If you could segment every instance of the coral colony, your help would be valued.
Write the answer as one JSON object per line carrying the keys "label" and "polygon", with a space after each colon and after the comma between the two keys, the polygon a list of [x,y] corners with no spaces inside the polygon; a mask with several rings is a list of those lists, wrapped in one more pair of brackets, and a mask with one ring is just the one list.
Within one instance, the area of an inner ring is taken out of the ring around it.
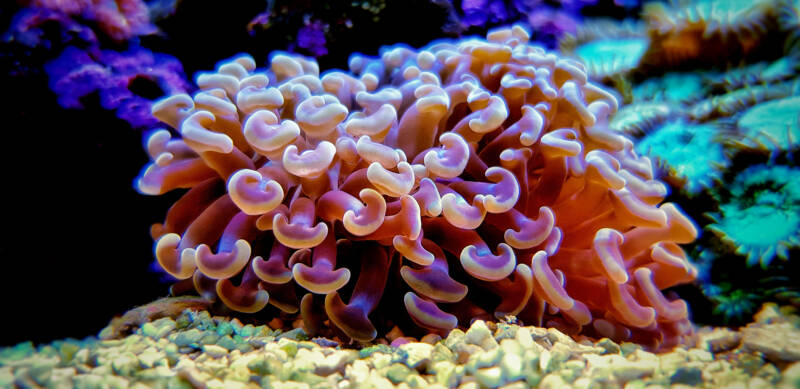
{"label": "coral colony", "polygon": [[386,319],[409,323],[404,329],[444,334],[455,327],[467,327],[473,319],[515,315],[525,324],[555,327],[570,334],[637,342],[656,349],[684,342],[692,331],[685,302],[662,290],[692,280],[698,273],[678,244],[691,243],[699,233],[691,220],[673,203],[662,203],[667,188],[654,178],[651,160],[638,155],[631,140],[608,129],[608,117],[619,109],[616,97],[588,78],[584,65],[529,44],[529,33],[518,26],[493,31],[483,38],[435,42],[417,51],[404,46],[384,47],[379,58],[352,55],[348,70],[320,73],[316,61],[292,54],[274,53],[266,69],[258,69],[251,56],[243,55],[220,63],[215,71],[197,75],[197,94],[174,94],[154,104],[153,115],[170,127],[150,134],[146,146],[151,159],[137,183],[140,192],[156,195],[182,188],[189,189],[152,230],[158,263],[171,275],[239,312],[257,312],[271,305],[286,313],[299,313],[307,332],[315,333],[328,318],[340,333],[357,342],[374,340]]}

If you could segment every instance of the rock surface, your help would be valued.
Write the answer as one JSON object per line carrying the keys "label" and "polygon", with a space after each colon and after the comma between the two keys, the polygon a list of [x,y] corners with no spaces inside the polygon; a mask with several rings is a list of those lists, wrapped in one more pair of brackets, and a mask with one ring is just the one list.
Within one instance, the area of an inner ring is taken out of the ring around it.
{"label": "rock surface", "polygon": [[174,318],[166,317],[147,322],[124,338],[108,339],[65,340],[35,347],[29,342],[0,350],[0,387],[45,387],[213,388],[360,388],[364,387],[431,388],[566,388],[622,387],[626,388],[709,387],[800,388],[800,330],[797,317],[784,316],[773,306],[765,306],[754,322],[738,331],[726,328],[700,329],[694,348],[678,348],[659,354],[653,354],[632,343],[618,344],[608,339],[577,341],[552,328],[522,327],[515,324],[475,322],[467,331],[454,330],[446,338],[430,343],[412,341],[396,347],[378,343],[358,350],[343,348],[339,342],[321,339],[309,340],[301,328],[283,332],[264,326],[243,325],[238,320],[187,310]]}

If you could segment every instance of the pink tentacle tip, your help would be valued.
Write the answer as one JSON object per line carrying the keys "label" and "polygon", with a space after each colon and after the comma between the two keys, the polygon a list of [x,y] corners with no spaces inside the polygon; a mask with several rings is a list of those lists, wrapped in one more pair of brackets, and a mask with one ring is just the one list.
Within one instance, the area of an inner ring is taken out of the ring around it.
{"label": "pink tentacle tip", "polygon": [[232,277],[241,271],[246,266],[250,259],[251,248],[247,240],[239,239],[234,244],[233,250],[226,252],[213,253],[207,244],[202,244],[196,247],[195,252],[195,259],[197,267],[207,276],[216,279],[223,279]]}
{"label": "pink tentacle tip", "polygon": [[516,213],[512,212],[514,220],[513,224],[519,226],[515,229],[509,228],[504,232],[504,240],[512,247],[519,249],[527,249],[535,247],[543,243],[551,234],[555,225],[555,216],[550,208],[546,206],[540,207],[538,217],[534,220],[529,219],[520,213]]}
{"label": "pink tentacle tip", "polygon": [[421,237],[417,237],[417,239],[411,239],[404,236],[398,235],[393,238],[393,247],[406,258],[420,265],[426,266],[432,264],[434,260],[434,255],[426,250],[421,243]]}
{"label": "pink tentacle tip", "polygon": [[258,110],[249,116],[244,123],[243,134],[249,145],[258,152],[266,155],[270,154],[287,146],[295,140],[300,134],[300,128],[294,121],[286,120],[280,123],[278,118],[272,111],[266,110]]}
{"label": "pink tentacle tip", "polygon": [[475,196],[471,205],[460,195],[456,193],[447,193],[442,196],[442,214],[449,223],[459,228],[466,229],[474,229],[481,225],[486,215],[486,211],[482,197]]}
{"label": "pink tentacle tip", "polygon": [[274,215],[272,225],[274,234],[277,240],[285,246],[297,249],[314,247],[320,244],[324,240],[328,233],[328,227],[325,223],[321,222],[314,225],[315,214],[313,202],[306,198],[299,198],[292,203],[290,210],[290,220],[283,214],[278,213]]}
{"label": "pink tentacle tip", "polygon": [[404,304],[412,319],[419,325],[425,328],[440,331],[448,331],[456,327],[457,323],[457,319],[454,315],[446,313],[437,307],[435,303],[421,298],[412,292],[407,292],[404,297]]}
{"label": "pink tentacle tip", "polygon": [[215,116],[211,112],[205,111],[197,111],[182,122],[181,129],[181,134],[183,138],[194,150],[201,151],[211,151],[226,154],[231,152],[234,148],[232,139],[226,135],[209,129],[209,128],[215,120]]}
{"label": "pink tentacle tip", "polygon": [[430,173],[443,178],[454,178],[459,176],[464,170],[467,164],[470,152],[468,144],[460,135],[453,133],[444,133],[438,138],[443,148],[429,151],[424,156],[424,164]]}
{"label": "pink tentacle tip", "polygon": [[350,280],[350,271],[345,268],[341,268],[334,270],[329,266],[321,264],[316,264],[310,267],[302,263],[296,263],[292,268],[292,273],[296,282],[301,286],[314,293],[323,294],[331,293],[343,287]]}
{"label": "pink tentacle tip", "polygon": [[312,292],[320,294],[329,294],[339,289],[349,281],[350,277],[350,271],[346,268],[335,269],[337,252],[337,245],[332,235],[329,235],[321,244],[313,249],[313,255],[310,249],[299,250],[293,254],[289,261],[295,281],[301,286]]}
{"label": "pink tentacle tip", "polygon": [[162,236],[156,243],[155,248],[155,255],[161,267],[171,275],[179,279],[186,279],[192,276],[196,267],[195,263],[194,250],[189,248],[181,250],[179,246],[181,239],[180,235],[173,233]]}
{"label": "pink tentacle tip", "polygon": [[356,209],[350,209],[345,212],[342,218],[345,229],[357,236],[363,236],[368,235],[377,230],[383,224],[386,214],[386,203],[382,195],[374,190],[366,187],[359,192],[359,197],[366,205]]}
{"label": "pink tentacle tip", "polygon": [[520,194],[520,187],[513,173],[508,170],[501,167],[494,166],[487,169],[485,174],[488,180],[494,183],[489,186],[489,193],[482,194],[481,199],[487,212],[494,213],[502,213],[511,210],[518,201]]}
{"label": "pink tentacle tip", "polygon": [[414,171],[410,164],[406,162],[399,162],[396,167],[398,172],[394,172],[386,169],[379,162],[372,162],[367,169],[367,177],[370,183],[376,187],[378,191],[387,196],[398,197],[409,193],[413,187],[415,180],[415,176]]}
{"label": "pink tentacle tip", "polygon": [[628,280],[628,275],[622,255],[619,248],[623,241],[623,235],[617,231],[612,229],[605,228],[600,230],[596,233],[593,246],[595,253],[599,259],[606,274],[610,280],[618,284],[625,284]]}
{"label": "pink tentacle tip", "polygon": [[222,279],[216,282],[216,292],[225,305],[244,313],[252,313],[260,311],[266,306],[269,301],[269,293],[261,288],[260,283],[256,282],[252,282],[245,277],[240,286],[236,286],[228,279]]}
{"label": "pink tentacle tip", "polygon": [[245,213],[249,215],[262,215],[276,208],[283,201],[284,195],[283,189],[279,183],[273,180],[264,178],[258,171],[246,169],[242,169],[233,174],[229,179],[227,187],[232,201]]}
{"label": "pink tentacle tip", "polygon": [[435,184],[430,178],[422,178],[419,183],[418,190],[412,195],[417,201],[424,216],[433,217],[439,216],[442,211],[441,197]]}
{"label": "pink tentacle tip", "polygon": [[466,246],[461,253],[460,260],[466,271],[476,278],[487,281],[497,281],[506,277],[513,272],[516,262],[516,258],[514,252],[511,247],[504,243],[500,243],[497,247],[497,255],[492,254],[484,243],[481,248],[474,245]]}

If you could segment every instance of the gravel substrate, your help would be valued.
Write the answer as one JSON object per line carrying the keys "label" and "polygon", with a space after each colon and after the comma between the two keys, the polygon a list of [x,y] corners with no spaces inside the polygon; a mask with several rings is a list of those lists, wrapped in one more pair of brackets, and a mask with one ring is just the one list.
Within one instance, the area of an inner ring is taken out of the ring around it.
{"label": "gravel substrate", "polygon": [[333,341],[320,338],[308,339],[302,329],[283,332],[264,326],[242,325],[238,320],[212,316],[206,311],[185,310],[174,318],[166,317],[146,322],[121,339],[63,340],[35,347],[29,342],[0,350],[0,388],[14,387],[29,388],[192,388],[365,388],[369,387],[430,388],[522,388],[536,386],[543,388],[672,388],[693,387],[726,388],[800,388],[800,328],[797,317],[782,314],[777,307],[767,304],[757,316],[755,322],[741,329],[707,328],[699,330],[696,347],[655,354],[630,343],[617,344],[607,339],[577,342],[557,330],[477,321],[466,331],[454,330],[445,339],[425,338],[429,343],[412,341],[396,347],[380,344],[358,349],[343,348]]}

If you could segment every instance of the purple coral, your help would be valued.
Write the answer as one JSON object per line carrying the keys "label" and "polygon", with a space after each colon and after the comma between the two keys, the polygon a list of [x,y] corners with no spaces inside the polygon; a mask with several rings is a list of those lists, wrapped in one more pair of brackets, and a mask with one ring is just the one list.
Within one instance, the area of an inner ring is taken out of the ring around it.
{"label": "purple coral", "polygon": [[58,96],[58,101],[61,106],[67,108],[84,108],[80,101],[81,98],[101,88],[108,83],[111,75],[109,70],[94,61],[87,51],[82,50],[76,47],[71,46],[66,48],[61,55],[46,65],[45,69],[50,77],[50,87]]}
{"label": "purple coral", "polygon": [[539,43],[549,47],[554,47],[559,38],[566,33],[575,33],[580,20],[582,8],[596,4],[598,0],[565,0],[554,6],[543,0],[514,0],[510,1],[496,0],[463,0],[459,6],[462,13],[461,23],[467,27],[484,27],[516,21],[526,23],[534,33],[533,38]]}
{"label": "purple coral", "polygon": [[488,24],[496,24],[503,23],[510,20],[515,14],[514,9],[501,0],[464,0],[461,4],[461,8],[464,14],[462,22],[468,26],[482,26]]}
{"label": "purple coral", "polygon": [[59,104],[66,108],[84,108],[81,99],[93,93],[98,93],[102,107],[109,110],[116,110],[118,116],[137,128],[149,127],[157,123],[150,113],[150,100],[169,94],[186,92],[189,87],[184,75],[180,61],[168,55],[153,52],[138,46],[123,52],[93,48],[85,50],[70,46],[58,57],[44,66],[50,77],[50,86],[57,95]]}
{"label": "purple coral", "polygon": [[328,52],[326,45],[325,30],[328,26],[318,20],[308,23],[298,30],[297,39],[297,43],[298,47],[307,50],[312,56],[316,57],[325,56]]}
{"label": "purple coral", "polygon": [[[63,13],[43,8],[24,8],[14,15],[7,32],[3,40],[18,42],[27,47],[41,47],[50,49],[62,42],[66,43],[76,41],[94,43],[98,41],[95,34],[90,28],[79,23]],[[52,41],[46,32],[47,24],[55,24],[60,35],[57,41]]]}
{"label": "purple coral", "polygon": [[68,16],[93,22],[106,35],[119,42],[129,39],[135,36],[149,34],[156,32],[156,27],[150,23],[148,7],[144,1],[140,0],[34,0],[29,3],[31,8],[39,8],[61,13]]}
{"label": "purple coral", "polygon": [[574,34],[577,30],[579,20],[568,12],[548,7],[541,7],[528,14],[527,18],[527,22],[535,32],[537,40],[551,48],[565,33]]}

